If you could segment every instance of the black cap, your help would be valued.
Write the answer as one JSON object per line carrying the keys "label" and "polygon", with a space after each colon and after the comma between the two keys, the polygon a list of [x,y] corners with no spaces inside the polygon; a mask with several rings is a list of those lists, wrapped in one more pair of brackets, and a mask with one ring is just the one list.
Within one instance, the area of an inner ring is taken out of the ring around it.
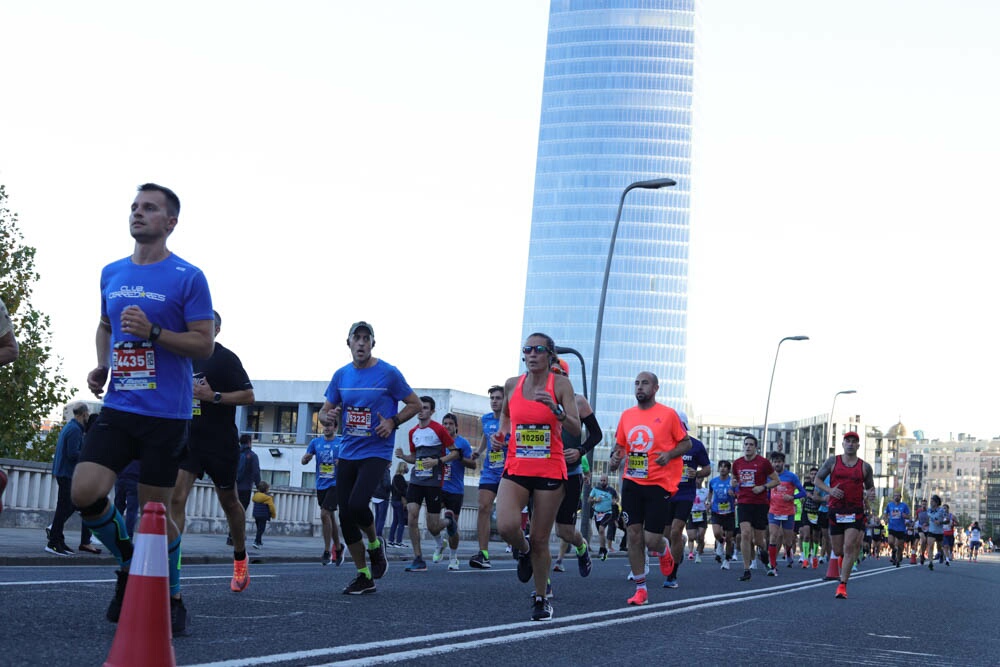
{"label": "black cap", "polygon": [[372,338],[374,338],[374,331],[372,325],[364,321],[359,321],[351,325],[349,332],[349,337],[353,336],[357,330],[362,328],[368,330]]}

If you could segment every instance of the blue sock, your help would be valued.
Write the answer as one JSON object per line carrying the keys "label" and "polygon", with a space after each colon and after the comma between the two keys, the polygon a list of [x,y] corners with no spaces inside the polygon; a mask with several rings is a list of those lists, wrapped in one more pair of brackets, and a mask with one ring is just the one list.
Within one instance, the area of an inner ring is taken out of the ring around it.
{"label": "blue sock", "polygon": [[82,519],[84,523],[118,561],[121,567],[125,568],[129,566],[133,553],[133,544],[126,528],[124,519],[115,507],[109,502],[101,515],[94,519]]}
{"label": "blue sock", "polygon": [[171,596],[180,595],[180,589],[181,551],[181,536],[178,536],[175,540],[168,545],[168,561],[169,591]]}

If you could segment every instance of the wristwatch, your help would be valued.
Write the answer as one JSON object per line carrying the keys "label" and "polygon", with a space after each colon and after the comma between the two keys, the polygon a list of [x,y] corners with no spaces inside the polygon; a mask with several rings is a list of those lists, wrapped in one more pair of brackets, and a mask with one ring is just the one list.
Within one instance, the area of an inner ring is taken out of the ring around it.
{"label": "wristwatch", "polygon": [[562,421],[566,413],[561,405],[557,404],[556,408],[553,412],[557,419],[557,420]]}
{"label": "wristwatch", "polygon": [[222,401],[222,396],[221,392],[215,392],[213,398],[213,403],[216,404],[220,404]]}
{"label": "wristwatch", "polygon": [[393,423],[395,428],[397,429],[399,428],[401,423],[399,418],[398,415],[393,415],[391,419],[392,423]]}
{"label": "wristwatch", "polygon": [[160,337],[162,330],[159,325],[153,324],[151,328],[148,340],[152,341],[156,341]]}

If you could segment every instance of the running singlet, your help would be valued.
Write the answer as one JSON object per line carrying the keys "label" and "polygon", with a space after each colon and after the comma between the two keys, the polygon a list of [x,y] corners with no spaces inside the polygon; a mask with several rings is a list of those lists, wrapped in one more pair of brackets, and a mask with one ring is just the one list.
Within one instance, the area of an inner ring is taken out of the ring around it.
{"label": "running singlet", "polygon": [[671,458],[665,466],[655,463],[659,454],[675,449],[678,443],[687,438],[687,432],[673,409],[655,402],[651,408],[644,410],[636,406],[623,412],[617,427],[616,443],[626,450],[624,478],[641,485],[658,485],[673,494],[677,490],[682,474],[683,462],[681,457]]}
{"label": "running singlet", "polygon": [[906,503],[899,503],[891,502],[886,506],[885,514],[888,518],[888,530],[901,532],[906,530],[906,521],[903,515],[911,513]]}
{"label": "running singlet", "polygon": [[341,405],[342,436],[340,457],[346,460],[354,460],[375,457],[391,461],[393,456],[394,431],[386,438],[379,437],[375,430],[379,422],[379,415],[389,420],[398,413],[398,403],[413,393],[400,371],[382,360],[378,360],[371,368],[358,369],[351,362],[336,371],[325,393],[325,399],[334,405]]}
{"label": "running singlet", "polygon": [[492,435],[499,430],[500,420],[491,412],[485,414],[481,417],[482,429],[487,444],[485,449],[479,484],[498,484],[503,472],[506,460],[506,449],[492,450]]}
{"label": "running singlet", "polygon": [[711,463],[706,450],[702,442],[696,438],[691,437],[692,447],[686,454],[682,456],[683,466],[677,492],[671,497],[671,501],[694,501],[696,487],[695,478],[697,467],[710,467]]}
{"label": "running singlet", "polygon": [[762,486],[766,484],[770,475],[774,472],[773,465],[765,458],[758,455],[748,461],[745,456],[739,457],[733,462],[732,471],[732,476],[737,486],[737,503],[742,504],[758,504],[767,505],[769,501],[767,493],[754,494],[752,489],[756,486]]}
{"label": "running singlet", "polygon": [[[409,431],[409,444],[410,452],[417,458],[411,468],[409,484],[417,486],[431,486],[441,487],[443,483],[444,469],[449,466],[440,464],[440,459],[444,457],[454,445],[454,439],[441,424],[435,421],[430,421],[426,427],[422,427],[418,424]],[[429,464],[430,458],[439,461],[434,465]]]}
{"label": "running singlet", "polygon": [[696,489],[695,495],[689,517],[689,521],[693,523],[702,523],[707,520],[705,500],[709,491],[706,489]]}
{"label": "running singlet", "polygon": [[710,480],[709,485],[712,492],[712,498],[711,511],[716,514],[724,515],[733,513],[735,508],[734,503],[735,499],[732,493],[731,478],[723,479],[717,476]]}
{"label": "running singlet", "polygon": [[[541,402],[524,398],[523,387],[526,375],[522,375],[518,380],[514,390],[508,400],[511,429],[507,457],[507,473],[511,475],[566,480],[567,468],[564,456],[562,438],[562,425],[553,412]],[[549,372],[545,390],[556,400],[554,391],[555,375]]]}
{"label": "running singlet", "polygon": [[448,493],[457,494],[464,494],[465,488],[464,478],[465,474],[465,468],[463,463],[463,459],[470,459],[472,455],[472,451],[470,443],[464,437],[456,435],[454,439],[454,446],[460,453],[460,457],[444,466],[444,470],[443,491]]}
{"label": "running singlet", "polygon": [[[782,521],[795,516],[796,510],[794,498],[803,496],[805,492],[797,475],[788,469],[779,474],[779,485],[770,490],[769,510],[776,520]],[[784,499],[785,494],[793,496],[793,500]]]}
{"label": "running singlet", "polygon": [[306,453],[316,456],[316,490],[322,490],[336,486],[336,465],[340,448],[339,438],[328,440],[320,435],[309,443]]}
{"label": "running singlet", "polygon": [[156,343],[123,333],[121,329],[121,313],[126,307],[134,305],[142,309],[149,321],[169,331],[185,332],[189,322],[215,320],[207,281],[201,270],[171,253],[165,260],[149,265],[137,265],[127,258],[108,264],[102,271],[100,283],[101,295],[101,315],[111,325],[110,381],[104,403],[108,407],[135,414],[171,419],[191,420],[193,399],[191,359],[171,352]]}
{"label": "running singlet", "polygon": [[861,514],[863,517],[864,497],[864,462],[859,457],[854,466],[845,466],[842,461],[842,456],[838,455],[827,483],[831,488],[838,487],[844,492],[843,497],[838,499],[831,494],[827,499],[831,524],[835,523],[854,523],[859,515],[857,510],[862,510]]}

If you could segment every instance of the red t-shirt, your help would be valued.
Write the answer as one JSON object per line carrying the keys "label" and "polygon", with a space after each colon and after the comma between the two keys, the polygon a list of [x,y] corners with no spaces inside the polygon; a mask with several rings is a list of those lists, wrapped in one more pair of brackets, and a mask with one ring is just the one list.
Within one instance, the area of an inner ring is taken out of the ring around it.
{"label": "red t-shirt", "polygon": [[745,456],[737,458],[733,463],[732,470],[732,477],[737,486],[737,504],[759,504],[766,505],[770,502],[767,493],[754,494],[752,489],[756,486],[762,486],[766,484],[770,476],[774,471],[773,467],[767,458],[758,455],[748,462]]}
{"label": "red t-shirt", "polygon": [[625,411],[619,420],[615,442],[626,449],[624,478],[642,485],[657,485],[672,493],[676,493],[683,469],[683,457],[671,458],[665,466],[654,463],[660,453],[672,450],[687,436],[687,432],[673,409],[657,402],[653,407],[644,410],[636,406]]}

